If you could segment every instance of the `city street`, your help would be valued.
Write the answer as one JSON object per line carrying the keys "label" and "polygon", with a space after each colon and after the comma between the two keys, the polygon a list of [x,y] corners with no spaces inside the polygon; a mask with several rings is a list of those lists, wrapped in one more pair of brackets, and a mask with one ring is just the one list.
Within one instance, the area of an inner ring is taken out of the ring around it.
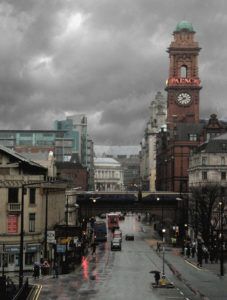
{"label": "city street", "polygon": [[[171,299],[201,299],[197,296],[181,281],[176,278],[165,264],[165,272],[167,277],[170,282],[174,282],[175,288],[170,289],[164,288],[153,288],[154,276],[148,272],[152,270],[157,270],[162,272],[163,264],[162,256],[159,257],[156,252],[150,247],[149,242],[151,237],[150,226],[146,226],[137,221],[136,216],[129,215],[125,220],[120,223],[120,227],[123,233],[122,251],[110,251],[110,241],[98,246],[96,257],[91,257],[91,254],[84,258],[81,266],[73,273],[66,275],[60,275],[58,279],[54,279],[51,277],[45,277],[36,281],[37,285],[41,283],[42,287],[39,299],[100,299],[123,299],[127,300],[136,299],[152,300]],[[132,233],[136,236],[134,241],[126,241],[124,237],[126,233]],[[185,264],[183,259],[181,263]]]}

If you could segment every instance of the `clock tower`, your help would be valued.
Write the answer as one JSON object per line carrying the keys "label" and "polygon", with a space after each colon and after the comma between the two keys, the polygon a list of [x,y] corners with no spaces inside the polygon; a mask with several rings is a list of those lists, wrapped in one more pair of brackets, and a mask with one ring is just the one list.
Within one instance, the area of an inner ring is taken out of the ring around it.
{"label": "clock tower", "polygon": [[167,51],[169,55],[170,62],[169,67],[169,77],[166,83],[167,99],[167,120],[168,128],[173,128],[174,124],[179,123],[199,123],[199,92],[201,88],[198,72],[198,57],[200,50],[198,43],[194,39],[195,32],[191,23],[186,21],[182,21],[177,24],[175,31],[173,33],[174,38]]}

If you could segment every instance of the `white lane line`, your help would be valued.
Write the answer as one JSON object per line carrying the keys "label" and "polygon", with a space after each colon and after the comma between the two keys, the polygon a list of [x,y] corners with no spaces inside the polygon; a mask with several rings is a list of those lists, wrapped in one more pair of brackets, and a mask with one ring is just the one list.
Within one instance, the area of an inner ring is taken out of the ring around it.
{"label": "white lane line", "polygon": [[196,269],[201,271],[202,269],[198,267],[189,261],[187,260],[185,260],[185,262]]}

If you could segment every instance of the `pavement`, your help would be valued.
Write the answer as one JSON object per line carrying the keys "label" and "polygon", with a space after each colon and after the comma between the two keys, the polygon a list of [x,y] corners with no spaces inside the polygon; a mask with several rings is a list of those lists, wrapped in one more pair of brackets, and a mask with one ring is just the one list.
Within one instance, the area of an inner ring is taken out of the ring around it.
{"label": "pavement", "polygon": [[[220,276],[220,263],[203,263],[202,267],[197,267],[197,257],[192,258],[192,257],[187,258],[181,254],[182,249],[178,247],[174,247],[171,245],[166,244],[165,249],[165,262],[168,266],[174,275],[181,281],[196,295],[200,297],[200,299],[207,300],[227,300],[227,274],[224,274],[224,276]],[[157,246],[157,242],[162,242],[158,234],[153,230],[151,225],[143,224],[143,231],[149,230],[150,234],[152,238],[147,241],[152,249],[156,251]],[[162,257],[162,251],[156,253],[158,256]],[[224,270],[227,270],[227,262],[224,265]]]}

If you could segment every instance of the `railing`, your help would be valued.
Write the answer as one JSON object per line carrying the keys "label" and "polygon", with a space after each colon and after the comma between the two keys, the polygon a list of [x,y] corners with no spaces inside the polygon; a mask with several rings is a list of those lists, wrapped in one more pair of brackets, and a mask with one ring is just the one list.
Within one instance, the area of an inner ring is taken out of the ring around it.
{"label": "railing", "polygon": [[29,294],[31,288],[29,287],[28,278],[27,278],[25,282],[19,290],[17,294],[14,296],[13,300],[23,300],[27,299],[27,297]]}
{"label": "railing", "polygon": [[12,212],[12,211],[16,212],[20,212],[21,210],[21,204],[19,203],[8,203],[8,211]]}

